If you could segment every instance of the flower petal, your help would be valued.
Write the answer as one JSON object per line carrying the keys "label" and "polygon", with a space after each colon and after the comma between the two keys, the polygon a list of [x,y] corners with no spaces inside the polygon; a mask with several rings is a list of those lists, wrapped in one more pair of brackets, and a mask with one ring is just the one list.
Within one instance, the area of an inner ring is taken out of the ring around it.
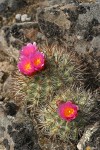
{"label": "flower petal", "polygon": [[21,57],[25,56],[28,57],[32,54],[33,54],[37,51],[37,47],[35,43],[34,44],[28,43],[26,46],[22,47],[22,51],[21,49],[20,55]]}

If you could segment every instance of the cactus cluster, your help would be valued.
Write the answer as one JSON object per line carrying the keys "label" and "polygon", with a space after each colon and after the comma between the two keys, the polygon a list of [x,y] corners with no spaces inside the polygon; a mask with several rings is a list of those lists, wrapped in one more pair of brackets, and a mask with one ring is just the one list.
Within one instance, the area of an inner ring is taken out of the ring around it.
{"label": "cactus cluster", "polygon": [[17,91],[15,95],[17,100],[19,100],[18,99],[22,101],[22,98],[25,102],[25,99],[33,105],[31,106],[37,105],[43,103],[47,103],[47,102],[52,100],[52,98],[59,89],[70,86],[70,85],[81,84],[82,79],[83,80],[81,71],[80,70],[80,66],[71,59],[70,54],[67,53],[64,48],[60,49],[57,47],[53,46],[52,48],[47,47],[42,49],[42,53],[43,51],[46,57],[46,61],[45,68],[41,71],[33,75],[32,77],[28,77],[23,75],[17,71],[17,73],[15,77],[14,78],[14,83],[15,91]]}
{"label": "cactus cluster", "polygon": [[[76,140],[80,131],[82,131],[83,127],[86,122],[85,118],[86,112],[87,114],[89,113],[91,109],[90,105],[88,105],[88,103],[92,98],[91,94],[90,94],[83,89],[82,80],[83,82],[83,77],[84,67],[80,66],[81,65],[74,61],[73,62],[72,55],[68,54],[65,48],[61,48],[54,46],[52,47],[44,47],[39,49],[44,53],[46,57],[46,61],[44,69],[30,77],[22,75],[21,73],[17,71],[16,75],[14,77],[14,81],[13,90],[15,93],[15,98],[17,102],[23,103],[27,103],[30,107],[30,109],[32,108],[36,108],[34,112],[34,114],[36,113],[37,127],[42,130],[41,131],[43,134],[48,135],[53,138],[58,137],[63,140],[72,139],[72,140]],[[68,123],[58,116],[56,101],[59,100],[66,102],[69,100],[75,101],[73,102],[78,105],[79,108],[78,117],[74,120]],[[77,89],[77,85],[82,88]]]}

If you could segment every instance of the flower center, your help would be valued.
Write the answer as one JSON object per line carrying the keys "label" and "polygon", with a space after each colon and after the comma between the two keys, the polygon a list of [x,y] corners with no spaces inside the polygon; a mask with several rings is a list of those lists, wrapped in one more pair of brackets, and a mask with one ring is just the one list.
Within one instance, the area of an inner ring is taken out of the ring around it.
{"label": "flower center", "polygon": [[25,66],[25,70],[27,71],[31,69],[31,64],[29,63],[28,62]]}
{"label": "flower center", "polygon": [[34,63],[36,66],[40,64],[41,63],[40,58],[39,58],[35,60]]}
{"label": "flower center", "polygon": [[72,108],[66,108],[64,111],[65,118],[66,117],[70,117],[70,115],[74,114],[74,109]]}

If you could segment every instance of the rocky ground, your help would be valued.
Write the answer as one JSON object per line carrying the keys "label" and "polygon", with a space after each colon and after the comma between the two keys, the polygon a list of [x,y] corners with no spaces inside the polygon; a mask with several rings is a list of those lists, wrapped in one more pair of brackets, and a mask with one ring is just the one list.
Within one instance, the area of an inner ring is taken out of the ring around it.
{"label": "rocky ground", "polygon": [[[26,108],[20,109],[14,102],[14,97],[10,96],[12,91],[10,89],[13,73],[15,71],[18,58],[19,54],[19,50],[22,46],[28,42],[36,41],[39,45],[47,40],[49,44],[55,43],[66,44],[68,51],[76,51],[78,54],[86,57],[86,61],[89,63],[91,70],[90,70],[94,77],[88,83],[89,87],[92,91],[99,90],[100,82],[100,74],[99,70],[100,64],[100,0],[8,0],[0,0],[0,150],[57,150],[68,150],[72,149],[85,150],[100,150],[100,126],[99,117],[100,113],[99,108],[94,112],[93,116],[98,115],[94,123],[86,127],[82,137],[79,139],[79,143],[64,143],[60,141],[56,141],[50,144],[50,140],[39,135],[34,127],[35,122],[29,116]],[[99,107],[100,98],[98,95],[98,105]]]}

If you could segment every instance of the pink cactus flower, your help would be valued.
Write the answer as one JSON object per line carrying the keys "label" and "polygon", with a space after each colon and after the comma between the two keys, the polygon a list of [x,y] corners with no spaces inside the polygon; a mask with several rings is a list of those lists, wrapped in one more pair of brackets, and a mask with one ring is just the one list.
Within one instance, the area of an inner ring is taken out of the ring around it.
{"label": "pink cactus flower", "polygon": [[35,41],[33,44],[29,43],[25,46],[23,47],[22,48],[21,53],[20,51],[20,56],[23,57],[24,56],[28,57],[32,54],[33,54],[37,51],[37,47]]}
{"label": "pink cactus flower", "polygon": [[44,66],[45,60],[44,54],[41,52],[38,51],[32,55],[31,55],[30,59],[31,57],[32,64],[34,67],[36,71],[40,71]]}
{"label": "pink cactus flower", "polygon": [[28,43],[26,46],[22,47],[21,53],[20,51],[20,56],[18,66],[19,71],[24,74],[29,76],[33,75],[36,71],[40,71],[44,66],[45,60],[44,54],[41,52],[39,52],[35,42],[33,44],[29,43]]}
{"label": "pink cactus flower", "polygon": [[19,70],[22,74],[30,76],[34,74],[32,73],[35,73],[35,70],[32,64],[30,59],[26,57],[22,57],[24,58],[21,58],[18,64],[18,68]]}
{"label": "pink cactus flower", "polygon": [[61,118],[69,122],[76,118],[78,114],[79,107],[71,102],[72,101],[68,101],[66,102],[61,102],[58,107],[58,113]]}

